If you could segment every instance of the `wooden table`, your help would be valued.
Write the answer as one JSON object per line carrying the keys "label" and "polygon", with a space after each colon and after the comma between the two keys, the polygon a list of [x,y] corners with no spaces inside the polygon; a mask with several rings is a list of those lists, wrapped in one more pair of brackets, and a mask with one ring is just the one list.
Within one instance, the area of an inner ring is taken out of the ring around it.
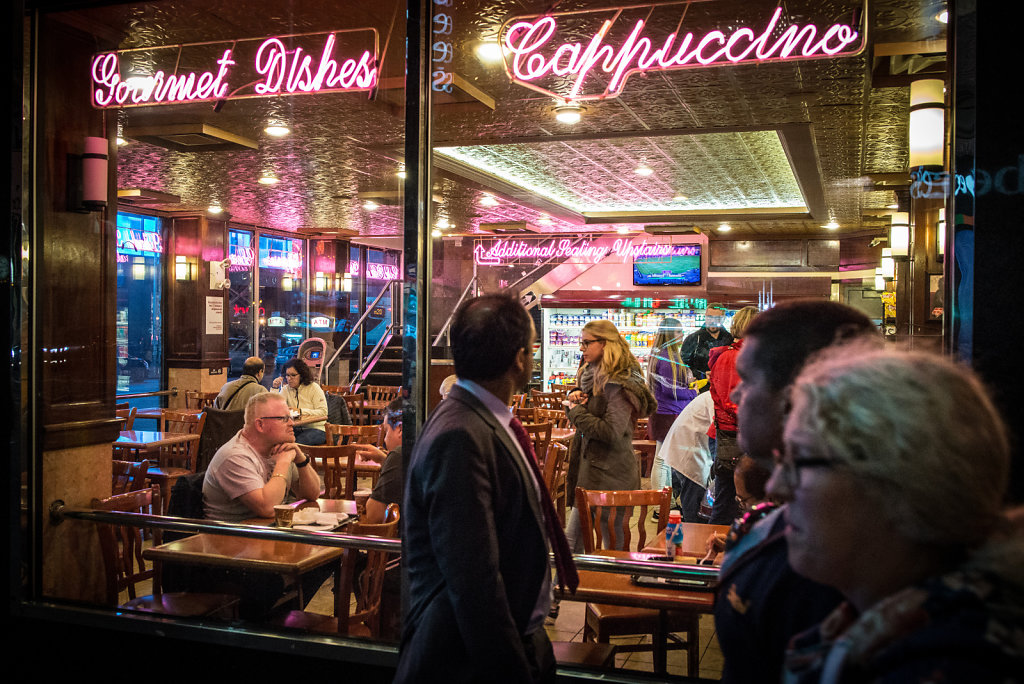
{"label": "wooden table", "polygon": [[[711,613],[714,603],[714,593],[708,590],[692,590],[640,585],[632,582],[629,574],[579,570],[580,583],[575,594],[561,592],[556,588],[556,595],[562,600],[578,601],[654,609],[659,611],[658,627],[653,635],[654,671],[659,674],[667,673],[667,652],[665,648],[667,636],[667,610],[681,610]],[[728,526],[684,523],[684,540],[682,546],[684,559],[693,562],[703,556],[707,537],[713,532],[728,532]],[[595,555],[637,560],[646,560],[664,553],[664,532],[642,552],[599,550]]]}
{"label": "wooden table", "polygon": [[190,441],[198,441],[201,436],[193,434],[172,432],[144,431],[131,430],[129,431],[121,431],[117,440],[112,443],[113,446],[124,447],[132,449],[139,453],[140,457],[147,458],[157,453],[162,446],[186,443]]}
{"label": "wooden table", "polygon": [[649,477],[657,444],[655,440],[635,439],[632,442],[633,449],[640,454],[641,475],[644,477]]}
{"label": "wooden table", "polygon": [[551,437],[552,441],[563,443],[567,445],[575,435],[575,430],[570,428],[552,428],[552,435]]}
{"label": "wooden table", "polygon": [[300,606],[306,605],[300,576],[328,563],[338,562],[334,572],[335,615],[343,615],[340,601],[349,599],[343,595],[341,584],[341,559],[345,553],[343,549],[296,542],[258,539],[202,533],[143,550],[143,557],[154,562],[156,578],[160,576],[160,565],[165,562],[199,565],[278,574],[292,578],[297,593]]}
{"label": "wooden table", "polygon": [[158,428],[164,412],[169,412],[184,413],[195,415],[202,413],[203,409],[194,409],[178,408],[174,409],[155,407],[137,409],[135,416],[135,420],[144,419],[149,419],[157,421]]}

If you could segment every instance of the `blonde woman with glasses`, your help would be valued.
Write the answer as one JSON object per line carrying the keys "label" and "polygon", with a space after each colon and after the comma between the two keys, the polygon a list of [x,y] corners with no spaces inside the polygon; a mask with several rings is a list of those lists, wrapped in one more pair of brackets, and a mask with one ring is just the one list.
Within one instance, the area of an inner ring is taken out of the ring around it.
{"label": "blonde woman with glasses", "polygon": [[[568,420],[576,430],[569,452],[569,492],[575,491],[576,486],[593,490],[623,490],[638,489],[640,485],[639,465],[632,446],[633,434],[637,419],[651,415],[657,407],[657,402],[645,383],[639,364],[616,327],[609,320],[595,320],[582,328],[580,345],[583,361],[577,376],[577,386],[569,392],[566,403]],[[567,537],[574,552],[582,552],[578,511],[573,507],[567,525]]]}

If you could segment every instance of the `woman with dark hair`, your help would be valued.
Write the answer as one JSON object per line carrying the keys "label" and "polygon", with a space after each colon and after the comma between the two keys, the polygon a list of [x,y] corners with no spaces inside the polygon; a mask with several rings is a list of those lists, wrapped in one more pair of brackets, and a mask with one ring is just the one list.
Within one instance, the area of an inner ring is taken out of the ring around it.
{"label": "woman with dark hair", "polygon": [[305,362],[297,358],[293,358],[284,364],[282,370],[283,384],[280,378],[275,379],[273,384],[284,397],[297,424],[294,428],[296,442],[300,444],[313,445],[323,445],[326,441],[325,426],[328,410],[326,397],[322,389],[313,379],[311,371]]}
{"label": "woman with dark hair", "polygon": [[666,317],[662,320],[654,343],[647,370],[647,383],[657,401],[657,410],[649,419],[649,436],[657,442],[651,473],[651,489],[658,490],[670,485],[673,489],[673,501],[680,494],[682,487],[681,476],[673,477],[671,468],[663,457],[662,448],[668,432],[676,418],[697,395],[697,390],[689,389],[689,384],[696,378],[682,360],[681,347],[684,338],[682,324],[678,319]]}

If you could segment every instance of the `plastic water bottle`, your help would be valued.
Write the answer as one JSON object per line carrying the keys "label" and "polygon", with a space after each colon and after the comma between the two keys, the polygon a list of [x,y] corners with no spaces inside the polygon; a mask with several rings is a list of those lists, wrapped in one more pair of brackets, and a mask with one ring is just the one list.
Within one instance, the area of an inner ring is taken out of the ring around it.
{"label": "plastic water bottle", "polygon": [[669,512],[669,517],[666,529],[666,555],[673,557],[682,555],[683,530],[680,510],[673,510]]}

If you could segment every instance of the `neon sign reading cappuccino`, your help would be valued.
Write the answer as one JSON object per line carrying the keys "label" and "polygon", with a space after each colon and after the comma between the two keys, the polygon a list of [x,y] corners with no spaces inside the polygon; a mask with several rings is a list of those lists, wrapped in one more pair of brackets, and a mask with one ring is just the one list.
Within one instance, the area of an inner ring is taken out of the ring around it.
{"label": "neon sign reading cappuccino", "polygon": [[[861,35],[852,25],[837,23],[822,29],[812,24],[785,24],[782,20],[783,9],[778,7],[767,21],[758,25],[699,32],[682,32],[683,21],[679,20],[675,31],[660,34],[646,18],[636,20],[626,37],[610,38],[613,28],[625,9],[616,10],[613,17],[602,22],[588,42],[559,42],[559,32],[580,33],[581,27],[595,12],[565,13],[509,20],[501,29],[506,70],[513,81],[567,101],[605,98],[620,95],[629,75],[651,71],[843,56],[858,54],[865,45]],[[599,75],[607,85],[599,92],[587,92],[588,77]],[[557,91],[538,84],[545,78],[555,78],[560,85]],[[650,11],[664,6],[643,6]]]}
{"label": "neon sign reading cappuccino", "polygon": [[[92,103],[95,108],[106,108],[183,103],[309,93],[364,91],[374,88],[377,82],[377,32],[372,29],[240,40],[227,43],[208,70],[178,71],[177,64],[182,63],[184,54],[209,55],[210,44],[195,44],[146,48],[100,53],[94,56],[91,66]],[[158,71],[144,76],[130,75],[134,59],[142,52],[147,59],[159,62],[169,49],[175,51],[172,72]],[[336,56],[338,52],[355,53],[347,58]],[[345,37],[345,45],[339,46],[339,36]],[[190,58],[202,64],[203,56]]]}

